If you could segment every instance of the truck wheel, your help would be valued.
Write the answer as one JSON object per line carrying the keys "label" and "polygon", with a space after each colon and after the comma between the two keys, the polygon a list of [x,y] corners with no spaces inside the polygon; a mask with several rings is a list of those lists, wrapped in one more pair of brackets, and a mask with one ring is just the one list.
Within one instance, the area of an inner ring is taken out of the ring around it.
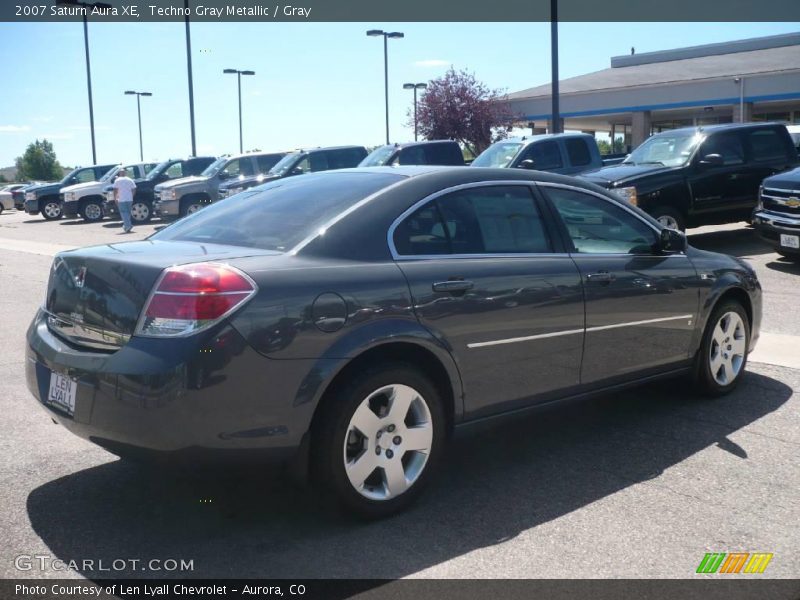
{"label": "truck wheel", "polygon": [[1,203],[0,206],[0,213],[1,215],[4,209],[3,205]]}
{"label": "truck wheel", "polygon": [[46,220],[56,220],[62,218],[62,210],[60,202],[58,200],[50,199],[44,199],[40,204],[40,211]]}
{"label": "truck wheel", "polygon": [[152,214],[149,204],[145,202],[138,201],[134,201],[131,207],[131,217],[133,222],[139,224],[146,223],[150,221]]}
{"label": "truck wheel", "polygon": [[182,201],[181,200],[180,212],[180,216],[183,217],[194,213],[202,209],[207,203],[200,199],[187,199]]}
{"label": "truck wheel", "polygon": [[101,204],[96,201],[92,200],[85,203],[79,211],[82,218],[88,222],[96,222],[103,219],[103,209]]}
{"label": "truck wheel", "polygon": [[670,207],[661,206],[647,212],[654,218],[664,227],[680,231],[685,231],[685,227],[686,225],[684,216],[678,211]]}

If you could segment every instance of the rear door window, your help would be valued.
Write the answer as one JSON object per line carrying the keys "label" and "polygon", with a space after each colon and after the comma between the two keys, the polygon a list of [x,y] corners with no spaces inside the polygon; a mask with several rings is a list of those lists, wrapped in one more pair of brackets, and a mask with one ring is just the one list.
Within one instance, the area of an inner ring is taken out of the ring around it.
{"label": "rear door window", "polygon": [[454,165],[463,164],[463,156],[459,148],[454,144],[437,143],[424,146],[426,156],[427,164],[434,165]]}
{"label": "rear door window", "polygon": [[551,252],[551,246],[541,217],[528,186],[480,186],[457,191],[440,197],[422,207],[401,223],[395,230],[393,238],[396,249],[399,255],[452,254],[462,255],[540,253]]}
{"label": "rear door window", "polygon": [[749,145],[752,159],[757,162],[764,161],[778,161],[786,159],[787,155],[787,151],[784,137],[780,135],[778,131],[774,129],[759,129],[748,132],[746,137]]}
{"label": "rear door window", "polygon": [[268,172],[284,155],[278,154],[270,154],[268,155],[260,155],[256,157],[258,168],[258,172],[263,174]]}
{"label": "rear door window", "polygon": [[401,149],[398,163],[401,165],[414,165],[437,164],[430,161],[430,157],[426,156],[425,147],[418,145],[414,146],[409,146]]}
{"label": "rear door window", "polygon": [[591,163],[591,152],[588,146],[587,140],[580,138],[568,138],[564,140],[568,158],[572,166],[584,166]]}
{"label": "rear door window", "polygon": [[557,142],[552,141],[533,142],[525,151],[520,161],[526,160],[530,159],[534,161],[534,168],[538,170],[550,170],[563,167],[563,163],[560,150]]}

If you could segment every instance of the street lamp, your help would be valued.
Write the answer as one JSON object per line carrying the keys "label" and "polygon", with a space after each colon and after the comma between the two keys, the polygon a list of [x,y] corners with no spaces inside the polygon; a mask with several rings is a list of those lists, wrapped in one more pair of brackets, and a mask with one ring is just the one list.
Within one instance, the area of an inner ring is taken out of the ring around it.
{"label": "street lamp", "polygon": [[110,4],[98,2],[92,3],[88,3],[77,0],[56,0],[56,5],[83,7],[82,16],[84,33],[85,55],[87,78],[87,85],[89,106],[90,128],[93,164],[97,164],[94,123],[92,92],[88,36],[88,25],[87,16],[90,9],[95,8],[107,10],[113,8]]}
{"label": "street lamp", "polygon": [[189,0],[184,0],[185,16],[185,35],[186,47],[187,67],[188,83],[189,105],[190,126],[192,155],[193,157],[197,155],[196,146],[195,120],[194,107],[193,78],[193,73],[191,55],[191,40],[189,15],[190,13]]}
{"label": "street lamp", "polygon": [[387,41],[389,38],[396,39],[403,38],[404,34],[400,32],[385,32],[382,30],[368,30],[366,33],[367,36],[374,37],[382,36],[384,44],[384,60],[385,82],[385,116],[386,138],[386,144],[390,144],[389,127],[389,112],[388,89],[388,56]]}
{"label": "street lamp", "polygon": [[414,97],[414,140],[417,141],[418,135],[417,108],[417,89],[427,89],[427,83],[403,83],[403,89],[412,89]]}
{"label": "street lamp", "polygon": [[140,92],[128,90],[123,93],[126,95],[136,95],[139,131],[140,153],[140,161],[143,161],[143,152],[142,131],[140,101],[140,97],[143,96],[149,97],[153,94],[149,92]]}
{"label": "street lamp", "polygon": [[241,76],[255,75],[255,71],[249,70],[225,69],[223,71],[224,74],[237,74],[238,92],[239,120],[240,153],[244,152],[243,151],[242,119],[241,83]]}

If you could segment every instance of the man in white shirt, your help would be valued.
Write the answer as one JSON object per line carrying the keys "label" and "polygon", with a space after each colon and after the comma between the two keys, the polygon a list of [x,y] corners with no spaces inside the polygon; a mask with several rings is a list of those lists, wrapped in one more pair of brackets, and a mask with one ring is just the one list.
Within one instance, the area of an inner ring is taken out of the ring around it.
{"label": "man in white shirt", "polygon": [[118,175],[113,185],[115,199],[118,209],[123,221],[123,229],[125,233],[129,233],[132,229],[131,212],[134,191],[136,186],[133,180],[127,176],[127,171],[123,168],[119,170]]}

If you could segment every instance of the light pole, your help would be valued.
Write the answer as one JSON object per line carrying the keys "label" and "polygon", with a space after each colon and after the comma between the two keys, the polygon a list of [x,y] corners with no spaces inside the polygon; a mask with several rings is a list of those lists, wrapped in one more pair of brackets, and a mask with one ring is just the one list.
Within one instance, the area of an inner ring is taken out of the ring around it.
{"label": "light pole", "polygon": [[242,117],[241,85],[241,76],[255,75],[255,71],[249,70],[225,69],[223,71],[224,74],[237,74],[238,92],[239,122],[240,153],[244,152],[243,151]]}
{"label": "light pole", "polygon": [[389,127],[389,115],[388,86],[388,45],[387,41],[389,38],[396,39],[403,38],[404,34],[400,32],[386,32],[382,30],[368,30],[366,33],[367,36],[374,37],[382,36],[384,44],[384,57],[385,91],[385,117],[386,139],[386,144],[390,144]]}
{"label": "light pole", "polygon": [[414,140],[417,141],[418,137],[417,107],[417,89],[427,89],[427,83],[403,83],[403,89],[412,89],[414,97]]}
{"label": "light pole", "polygon": [[550,0],[551,34],[551,79],[552,121],[550,133],[561,133],[562,129],[560,116],[559,99],[559,80],[558,69],[559,65],[558,52],[558,19],[557,8],[558,0]]}
{"label": "light pole", "polygon": [[739,122],[744,122],[744,89],[745,77],[736,77],[734,80],[735,83],[739,84],[739,90],[740,94],[739,101],[739,107],[740,111],[739,116]]}
{"label": "light pole", "polygon": [[186,44],[187,66],[188,82],[189,102],[190,124],[192,156],[197,156],[196,147],[195,123],[194,106],[193,81],[193,75],[191,55],[191,41],[189,15],[189,4],[188,0],[184,0],[185,15],[185,34]]}
{"label": "light pole", "polygon": [[89,55],[88,28],[88,23],[87,16],[91,8],[108,9],[112,8],[111,4],[101,3],[88,3],[77,0],[56,0],[57,5],[73,6],[82,8],[82,15],[84,34],[85,55],[87,78],[87,84],[89,108],[91,142],[92,146],[92,154],[93,164],[97,164],[94,123],[90,62]]}
{"label": "light pole", "polygon": [[123,93],[126,95],[136,95],[137,103],[138,122],[139,130],[140,154],[140,161],[143,161],[143,152],[142,129],[141,115],[140,102],[140,97],[143,96],[149,97],[153,94],[149,92],[140,92],[128,90]]}

